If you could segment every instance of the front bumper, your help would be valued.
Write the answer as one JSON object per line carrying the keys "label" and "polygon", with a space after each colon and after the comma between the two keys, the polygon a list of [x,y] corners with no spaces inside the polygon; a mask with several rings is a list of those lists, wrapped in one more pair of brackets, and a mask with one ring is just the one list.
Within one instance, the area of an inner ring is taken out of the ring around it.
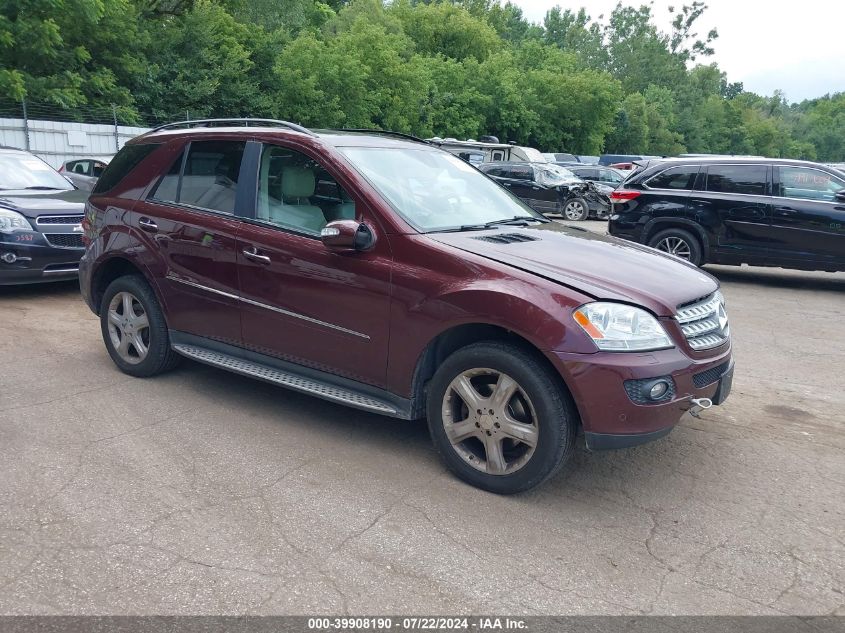
{"label": "front bumper", "polygon": [[[734,367],[729,342],[704,359],[692,359],[677,348],[645,353],[612,353],[578,354],[555,352],[552,359],[572,392],[580,413],[588,448],[595,450],[633,446],[651,441],[667,434],[693,406],[692,398],[710,398],[715,406],[724,402],[730,391]],[[655,378],[669,375],[674,383],[674,391],[670,399],[652,404],[636,404],[625,390],[625,381]]]}
{"label": "front bumper", "polygon": [[[83,248],[66,248],[50,245],[40,233],[34,231],[9,234],[0,234],[0,285],[11,285],[59,281],[77,278],[79,261],[84,252]],[[14,257],[13,263],[5,260],[7,254]]]}

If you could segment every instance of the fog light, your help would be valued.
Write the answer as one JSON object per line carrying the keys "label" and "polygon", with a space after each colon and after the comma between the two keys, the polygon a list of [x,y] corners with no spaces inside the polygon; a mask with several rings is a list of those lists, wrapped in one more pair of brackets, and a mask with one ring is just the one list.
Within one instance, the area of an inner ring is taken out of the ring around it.
{"label": "fog light", "polygon": [[9,264],[12,264],[16,262],[18,258],[17,257],[15,253],[10,252],[6,252],[0,258],[5,262]]}
{"label": "fog light", "polygon": [[666,393],[669,387],[667,383],[663,381],[661,381],[654,384],[651,388],[649,392],[649,397],[653,400],[658,400],[663,397]]}

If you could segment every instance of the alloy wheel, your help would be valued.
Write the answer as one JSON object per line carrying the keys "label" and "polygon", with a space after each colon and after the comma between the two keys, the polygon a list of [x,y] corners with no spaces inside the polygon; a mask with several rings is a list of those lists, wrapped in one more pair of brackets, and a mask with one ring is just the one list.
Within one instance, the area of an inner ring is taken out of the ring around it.
{"label": "alloy wheel", "polygon": [[442,418],[446,435],[458,455],[467,463],[477,470],[493,475],[511,474],[526,465],[533,455],[539,439],[538,421],[534,406],[526,393],[514,379],[502,372],[485,368],[478,368],[462,372],[450,384],[444,396],[442,406]]}
{"label": "alloy wheel", "polygon": [[655,247],[659,250],[686,260],[690,260],[692,251],[690,246],[687,241],[679,237],[667,236],[660,240]]}
{"label": "alloy wheel", "polygon": [[139,364],[146,358],[149,350],[150,336],[149,320],[142,304],[132,293],[122,291],[115,294],[109,303],[108,312],[108,331],[111,344],[122,360],[131,364]]}
{"label": "alloy wheel", "polygon": [[580,201],[568,201],[564,208],[564,217],[569,220],[574,221],[578,221],[584,219],[586,216],[586,210]]}

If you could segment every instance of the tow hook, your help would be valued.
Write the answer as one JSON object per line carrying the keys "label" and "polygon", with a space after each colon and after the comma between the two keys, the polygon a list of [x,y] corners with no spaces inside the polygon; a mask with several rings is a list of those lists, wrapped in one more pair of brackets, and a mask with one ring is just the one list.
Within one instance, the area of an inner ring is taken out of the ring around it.
{"label": "tow hook", "polygon": [[691,398],[690,400],[692,407],[688,411],[693,417],[701,419],[699,413],[704,410],[711,408],[713,405],[712,401],[708,398]]}

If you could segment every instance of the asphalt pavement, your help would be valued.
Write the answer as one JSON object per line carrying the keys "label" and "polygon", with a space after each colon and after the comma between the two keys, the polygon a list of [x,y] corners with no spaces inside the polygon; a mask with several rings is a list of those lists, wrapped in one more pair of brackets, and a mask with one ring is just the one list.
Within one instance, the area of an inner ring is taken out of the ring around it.
{"label": "asphalt pavement", "polygon": [[74,283],[0,289],[0,613],[7,614],[687,614],[845,614],[845,274],[809,273],[776,269],[707,267],[721,280],[731,319],[737,365],[733,392],[726,404],[683,421],[665,440],[619,452],[587,453],[582,447],[561,474],[535,492],[504,498],[469,487],[450,476],[438,462],[423,422],[402,422],[346,408],[191,362],[164,376],[138,380],[119,373],[104,349],[97,320],[82,302]]}

